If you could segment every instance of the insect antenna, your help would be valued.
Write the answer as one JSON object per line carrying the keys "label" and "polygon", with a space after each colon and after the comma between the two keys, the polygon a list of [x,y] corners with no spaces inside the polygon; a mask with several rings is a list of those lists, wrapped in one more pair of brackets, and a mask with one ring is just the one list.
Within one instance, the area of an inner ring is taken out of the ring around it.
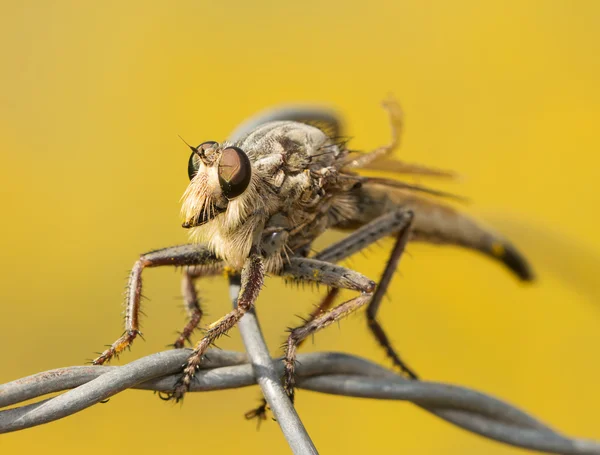
{"label": "insect antenna", "polygon": [[200,153],[199,152],[198,148],[192,146],[184,139],[183,139],[181,135],[178,135],[178,136],[186,146],[188,146],[193,152],[198,153]]}
{"label": "insect antenna", "polygon": [[194,147],[182,138],[182,136],[178,135],[179,138],[191,149],[193,153],[194,153],[201,157],[200,158],[204,160],[205,157],[203,149],[198,147]]}

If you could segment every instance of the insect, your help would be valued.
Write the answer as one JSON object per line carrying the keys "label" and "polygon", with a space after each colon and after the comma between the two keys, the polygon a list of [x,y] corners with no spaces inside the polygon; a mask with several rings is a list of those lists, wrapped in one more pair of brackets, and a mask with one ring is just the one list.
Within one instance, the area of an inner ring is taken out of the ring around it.
{"label": "insect", "polygon": [[[418,376],[400,357],[390,342],[377,318],[377,312],[408,241],[456,245],[482,253],[502,263],[523,281],[533,280],[533,274],[527,262],[509,242],[458,211],[443,200],[453,195],[398,180],[360,175],[358,169],[379,169],[407,175],[448,176],[447,172],[391,159],[390,154],[399,145],[403,114],[394,100],[384,102],[392,128],[392,139],[389,144],[367,152],[355,152],[347,148],[347,141],[339,136],[340,124],[336,117],[320,111],[310,112],[283,110],[255,119],[238,130],[232,140],[221,143],[211,141],[192,147],[188,164],[189,184],[182,198],[183,227],[190,230],[192,243],[153,251],[142,255],[131,271],[126,297],[125,333],[92,362],[102,365],[129,346],[138,335],[143,270],[148,267],[183,266],[183,294],[190,318],[173,345],[181,349],[203,318],[195,285],[197,279],[226,272],[241,274],[241,287],[236,308],[207,327],[203,337],[195,346],[183,370],[180,381],[169,397],[179,401],[186,393],[206,351],[217,338],[229,331],[256,302],[266,274],[326,285],[331,290],[304,324],[291,330],[285,345],[283,384],[288,395],[293,401],[296,351],[301,342],[309,336],[366,305],[368,327],[398,369],[410,379]],[[387,236],[395,237],[395,242],[382,275],[377,283],[368,277],[337,263]],[[350,232],[345,238],[312,256],[311,245],[316,238],[329,229]],[[350,300],[334,305],[340,288],[354,291],[358,294]]]}

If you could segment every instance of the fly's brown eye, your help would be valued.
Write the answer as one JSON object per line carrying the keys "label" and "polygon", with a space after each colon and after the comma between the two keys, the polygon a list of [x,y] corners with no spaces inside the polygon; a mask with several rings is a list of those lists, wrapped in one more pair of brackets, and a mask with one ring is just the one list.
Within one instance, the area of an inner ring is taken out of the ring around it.
{"label": "fly's brown eye", "polygon": [[199,169],[200,157],[199,155],[203,154],[205,150],[213,147],[219,144],[214,141],[208,141],[201,144],[196,148],[190,146],[192,153],[188,161],[188,174],[190,181],[195,176]]}
{"label": "fly's brown eye", "polygon": [[251,179],[251,163],[244,151],[237,147],[232,146],[223,150],[218,167],[219,182],[224,195],[227,199],[232,199],[242,194],[248,186]]}

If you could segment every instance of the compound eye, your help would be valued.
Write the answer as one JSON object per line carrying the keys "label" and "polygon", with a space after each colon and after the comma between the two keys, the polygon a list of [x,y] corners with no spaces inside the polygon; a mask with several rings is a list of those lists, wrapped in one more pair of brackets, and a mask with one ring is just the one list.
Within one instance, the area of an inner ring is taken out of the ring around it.
{"label": "compound eye", "polygon": [[231,146],[223,150],[218,167],[219,182],[224,195],[228,199],[232,199],[242,194],[248,186],[251,179],[251,172],[252,172],[250,160],[243,150],[235,146]]}
{"label": "compound eye", "polygon": [[198,172],[200,159],[196,151],[193,151],[190,156],[188,162],[188,174],[190,181],[191,181],[196,174]]}
{"label": "compound eye", "polygon": [[193,150],[188,161],[188,174],[190,181],[195,176],[199,169],[200,161],[200,155],[204,153],[207,149],[212,148],[218,145],[218,143],[214,141],[208,141],[201,144],[196,148],[190,147]]}

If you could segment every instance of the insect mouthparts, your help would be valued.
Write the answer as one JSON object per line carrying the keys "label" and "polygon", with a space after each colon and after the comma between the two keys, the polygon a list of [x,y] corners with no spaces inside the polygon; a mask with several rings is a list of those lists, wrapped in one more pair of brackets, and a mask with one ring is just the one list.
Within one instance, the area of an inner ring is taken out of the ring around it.
{"label": "insect mouthparts", "polygon": [[183,228],[187,229],[200,226],[205,224],[215,218],[220,214],[225,212],[227,209],[216,207],[214,207],[210,210],[201,210],[199,215],[191,220],[185,221],[182,225]]}

